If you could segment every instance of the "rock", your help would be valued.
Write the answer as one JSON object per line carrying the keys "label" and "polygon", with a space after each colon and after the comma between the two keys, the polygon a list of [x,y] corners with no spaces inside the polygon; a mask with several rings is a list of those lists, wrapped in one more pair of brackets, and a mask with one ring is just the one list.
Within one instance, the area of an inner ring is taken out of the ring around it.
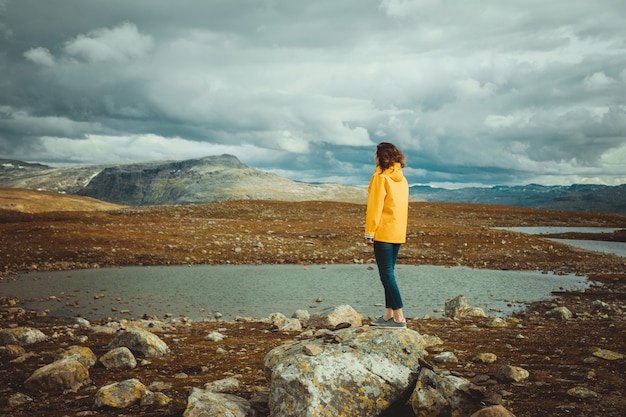
{"label": "rock", "polygon": [[47,340],[47,336],[42,332],[40,330],[28,327],[15,327],[17,328],[4,329],[0,329],[0,344],[5,345],[16,345],[23,346],[45,341]]}
{"label": "rock", "polygon": [[263,390],[258,392],[253,393],[249,401],[251,405],[257,412],[261,416],[269,416],[269,409],[268,405],[269,401],[269,390]]}
{"label": "rock", "polygon": [[529,372],[521,367],[518,367],[507,365],[500,367],[495,375],[498,380],[506,382],[519,382],[524,380],[529,377]]}
{"label": "rock", "polygon": [[600,300],[596,300],[592,302],[591,305],[592,310],[596,311],[599,310],[606,310],[610,309],[610,306],[606,303]]}
{"label": "rock", "polygon": [[409,402],[416,416],[462,416],[469,415],[479,408],[479,402],[474,400],[465,392],[464,387],[471,384],[468,380],[448,374],[440,375],[428,369],[422,368],[414,390],[410,397]]}
{"label": "rock", "polygon": [[479,307],[473,307],[469,305],[463,294],[456,297],[446,300],[445,305],[444,315],[449,318],[456,319],[464,317],[487,317],[483,309]]}
{"label": "rock", "polygon": [[495,354],[491,353],[480,353],[475,358],[474,356],[473,361],[488,364],[493,363],[497,360],[497,356]]}
{"label": "rock", "polygon": [[426,335],[422,335],[427,345],[432,347],[439,346],[443,345],[444,343],[442,339],[435,335],[428,335],[424,334]]}
{"label": "rock", "polygon": [[498,317],[491,319],[487,324],[488,327],[493,327],[491,328],[498,327],[508,327],[508,322],[501,318]]}
{"label": "rock", "polygon": [[515,415],[501,405],[495,405],[493,406],[485,407],[471,415],[470,417],[515,417]]}
{"label": "rock", "polygon": [[598,398],[599,394],[585,387],[575,387],[568,390],[567,394],[573,397],[581,399]]}
{"label": "rock", "polygon": [[433,361],[437,363],[444,364],[442,363],[451,364],[455,364],[459,362],[457,357],[456,356],[453,352],[442,352],[433,357]]}
{"label": "rock", "polygon": [[27,352],[26,351],[22,346],[9,344],[11,345],[6,345],[5,349],[5,353],[8,355],[12,357],[17,357],[25,354]]}
{"label": "rock", "polygon": [[293,318],[289,318],[284,324],[284,325],[274,330],[277,330],[275,331],[294,332],[300,332],[302,331],[302,327],[301,322],[297,319]]}
{"label": "rock", "polygon": [[133,352],[140,353],[147,357],[160,357],[170,352],[169,347],[156,335],[148,331],[136,326],[131,326],[124,330],[119,332],[115,338],[108,344],[109,348],[123,347],[124,346],[128,348]]}
{"label": "rock", "polygon": [[312,344],[307,344],[303,346],[303,352],[307,355],[311,356],[315,356],[320,354],[323,353],[324,349],[323,347],[318,345]]}
{"label": "rock", "polygon": [[67,349],[58,355],[57,354],[56,360],[68,358],[76,359],[84,365],[88,369],[92,367],[96,364],[97,360],[96,356],[93,352],[89,347],[81,346],[72,346]]}
{"label": "rock", "polygon": [[164,394],[160,392],[153,392],[149,390],[144,393],[140,399],[140,405],[145,406],[156,405],[160,406],[164,406],[170,403],[171,399]]}
{"label": "rock", "polygon": [[292,318],[298,319],[301,322],[302,326],[307,327],[309,319],[310,319],[310,313],[306,310],[298,309],[300,310],[296,310],[292,316]]}
{"label": "rock", "polygon": [[281,313],[274,313],[269,316],[267,320],[272,326],[274,331],[302,331],[302,326],[299,320],[295,318],[288,318]]}
{"label": "rock", "polygon": [[33,401],[34,400],[30,397],[22,393],[18,393],[11,395],[8,399],[8,405],[12,408],[21,406],[25,404]]}
{"label": "rock", "polygon": [[[296,415],[301,416],[377,416],[396,402],[408,395],[420,368],[419,359],[426,354],[425,350],[428,346],[423,337],[413,330],[391,330],[378,329],[367,331],[351,328],[336,331],[336,335],[329,344],[320,339],[294,342],[274,348],[265,357],[265,374],[270,383],[270,397],[269,402],[270,414],[276,416]],[[313,357],[305,353],[304,345],[316,345],[323,348],[323,352]]]}
{"label": "rock", "polygon": [[624,358],[624,355],[620,353],[605,349],[597,349],[591,354],[594,356],[602,359],[609,360],[619,360]]}
{"label": "rock", "polygon": [[320,329],[325,329],[334,330],[341,327],[346,324],[348,324],[353,327],[358,327],[362,325],[362,316],[349,305],[341,305],[339,306],[326,308],[312,315],[309,320],[308,326]]}
{"label": "rock", "polygon": [[555,307],[545,313],[545,317],[548,318],[554,318],[562,320],[569,320],[573,318],[573,313],[566,307]]}
{"label": "rock", "polygon": [[95,406],[99,408],[106,406],[116,408],[125,408],[130,406],[139,401],[148,390],[146,386],[141,383],[138,379],[129,379],[124,381],[107,385],[100,388],[95,395]]}
{"label": "rock", "polygon": [[278,313],[273,313],[269,315],[266,321],[271,325],[275,327],[280,327],[284,325],[287,320],[287,318],[284,314],[280,313],[276,312]]}
{"label": "rock", "polygon": [[91,327],[91,323],[88,320],[81,317],[77,317],[79,318],[76,318],[76,323],[81,326],[84,327],[88,328]]}
{"label": "rock", "polygon": [[128,347],[120,347],[119,348],[115,348],[109,351],[102,356],[101,356],[99,360],[105,368],[110,369],[134,369],[137,365],[136,359]]}
{"label": "rock", "polygon": [[217,393],[193,388],[191,393],[187,400],[187,406],[182,417],[208,417],[212,416],[245,417],[256,417],[257,413],[246,399],[238,397],[233,395]]}
{"label": "rock", "polygon": [[211,331],[205,338],[205,340],[210,341],[222,341],[226,336],[216,331]]}
{"label": "rock", "polygon": [[240,384],[239,380],[232,377],[227,378],[215,381],[205,384],[204,389],[211,392],[218,393],[222,393],[231,391],[235,391],[239,388]]}
{"label": "rock", "polygon": [[25,387],[32,390],[57,391],[71,390],[76,391],[83,386],[89,383],[90,379],[88,369],[78,360],[71,358],[65,358],[44,366],[36,370],[24,383]]}

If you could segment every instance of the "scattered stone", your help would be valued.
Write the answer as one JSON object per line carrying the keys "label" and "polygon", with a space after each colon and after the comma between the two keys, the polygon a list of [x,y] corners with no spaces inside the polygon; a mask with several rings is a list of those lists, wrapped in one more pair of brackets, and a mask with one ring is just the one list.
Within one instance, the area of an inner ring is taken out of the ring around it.
{"label": "scattered stone", "polygon": [[303,346],[303,350],[306,355],[311,356],[316,356],[320,354],[324,351],[323,347],[318,345],[312,344],[307,344]]}
{"label": "scattered stone", "polygon": [[169,347],[156,335],[148,331],[137,326],[130,326],[125,330],[121,331],[108,345],[109,348],[113,348],[125,346],[135,353],[140,353],[147,357],[161,357],[170,352]]}
{"label": "scattered stone", "polygon": [[148,390],[146,386],[141,383],[138,379],[129,379],[124,381],[107,385],[100,388],[95,395],[95,407],[100,408],[106,406],[116,408],[125,408],[137,403]]}
{"label": "scattered stone", "polygon": [[158,381],[153,381],[147,388],[151,391],[160,391],[169,390],[173,388],[173,384],[168,382]]}
{"label": "scattered stone", "polygon": [[437,363],[444,364],[455,364],[459,362],[458,358],[456,356],[453,352],[442,352],[433,357],[433,361]]}
{"label": "scattered stone", "polygon": [[498,369],[496,374],[496,378],[501,381],[508,382],[519,382],[524,380],[529,377],[529,372],[521,367],[506,365]]}
{"label": "scattered stone", "polygon": [[603,359],[612,361],[613,360],[619,360],[624,358],[624,355],[620,353],[605,349],[597,349],[591,354],[594,356]]}
{"label": "scattered stone", "polygon": [[472,414],[480,407],[478,402],[474,400],[464,392],[463,387],[471,383],[466,379],[448,374],[440,375],[428,369],[422,369],[419,374],[416,386],[409,400],[411,406],[416,416],[463,416]]}
{"label": "scattered stone", "polygon": [[28,327],[15,327],[17,328],[4,329],[0,329],[0,344],[5,345],[16,345],[23,346],[45,341],[47,340],[47,336],[42,332],[40,330]]}
{"label": "scattered stone", "polygon": [[56,360],[68,358],[76,359],[84,365],[88,369],[94,366],[97,361],[97,357],[89,347],[81,346],[72,346],[67,349],[58,355],[57,354]]}
{"label": "scattered stone", "polygon": [[334,330],[346,323],[353,327],[358,327],[362,325],[362,316],[355,309],[348,305],[341,305],[339,306],[326,308],[312,315],[311,316],[308,325],[313,328]]}
{"label": "scattered stone", "polygon": [[479,353],[475,358],[474,356],[473,361],[482,363],[486,364],[490,364],[496,362],[497,358],[496,354],[490,353]]}
{"label": "scattered stone", "polygon": [[487,317],[483,309],[479,307],[474,307],[470,306],[466,299],[462,294],[456,297],[446,300],[445,305],[444,316],[454,319],[458,319],[464,317]]}
{"label": "scattered stone", "polygon": [[483,408],[471,415],[471,417],[515,417],[515,415],[501,405],[494,405],[487,407]]}
{"label": "scattered stone", "polygon": [[292,318],[297,319],[299,320],[303,327],[306,327],[308,322],[310,318],[310,314],[307,310],[299,309],[300,310],[296,310],[292,316]]}
{"label": "scattered stone", "polygon": [[7,345],[4,349],[4,352],[8,355],[12,357],[17,357],[22,355],[26,353],[26,351],[22,346],[9,344],[11,345]]}
{"label": "scattered stone", "polygon": [[508,327],[508,322],[501,318],[497,317],[492,319],[487,323],[488,328],[489,327],[495,328],[498,327]]}
{"label": "scattered stone", "polygon": [[192,387],[192,391],[187,400],[187,406],[182,417],[199,417],[216,416],[245,417],[253,416],[256,414],[249,401],[243,398],[228,394],[216,393]]}
{"label": "scattered stone", "polygon": [[33,401],[33,399],[27,395],[26,395],[22,393],[18,393],[11,395],[8,400],[8,403],[9,407],[13,408],[18,407]]}
{"label": "scattered stone", "polygon": [[592,310],[596,311],[599,310],[606,310],[610,309],[610,306],[606,303],[600,300],[596,300],[592,302],[591,305]]}
{"label": "scattered stone", "polygon": [[211,392],[218,393],[222,393],[235,391],[239,388],[240,384],[239,380],[233,377],[227,378],[211,382],[205,384],[204,389]]}
{"label": "scattered stone", "polygon": [[164,394],[160,392],[153,392],[148,390],[144,393],[140,399],[140,406],[149,406],[153,405],[164,406],[170,403],[171,399]]}
{"label": "scattered stone", "polygon": [[76,318],[76,323],[80,326],[88,328],[91,327],[91,323],[88,320],[81,317],[77,317],[79,318]]}
{"label": "scattered stone", "polygon": [[213,342],[221,341],[227,337],[221,333],[217,331],[211,331],[205,338],[205,340],[210,341],[215,341]]}
{"label": "scattered stone", "polygon": [[427,334],[421,336],[425,339],[425,340],[428,346],[430,346],[434,347],[443,345],[444,343],[442,339],[435,335],[425,335]]}
{"label": "scattered stone", "polygon": [[72,358],[65,358],[44,366],[38,369],[24,382],[24,386],[30,390],[59,391],[69,390],[76,391],[83,386],[91,382],[88,370],[80,361]]}
{"label": "scattered stone", "polygon": [[102,356],[101,356],[99,360],[105,368],[114,370],[117,369],[134,369],[137,365],[136,359],[129,348],[122,346],[124,347],[115,348],[109,351]]}
{"label": "scattered stone", "polygon": [[267,320],[272,326],[274,331],[293,331],[298,332],[302,331],[302,326],[300,320],[296,318],[288,318],[281,313],[274,313],[269,316]]}
{"label": "scattered stone", "polygon": [[553,318],[563,320],[569,320],[573,318],[573,313],[566,307],[555,307],[545,313],[545,317],[548,318]]}
{"label": "scattered stone", "polygon": [[569,395],[576,398],[583,399],[598,398],[599,394],[585,387],[575,387],[568,390],[567,393]]}

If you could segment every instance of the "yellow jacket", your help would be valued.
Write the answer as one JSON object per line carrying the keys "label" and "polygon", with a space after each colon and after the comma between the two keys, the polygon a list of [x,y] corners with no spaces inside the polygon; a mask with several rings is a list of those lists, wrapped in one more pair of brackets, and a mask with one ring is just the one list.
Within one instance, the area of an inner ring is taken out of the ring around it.
{"label": "yellow jacket", "polygon": [[365,237],[388,243],[404,243],[406,238],[408,219],[408,212],[409,190],[408,183],[402,172],[400,163],[395,163],[393,167],[388,168],[383,173],[378,165],[374,174],[372,175],[368,189],[368,197],[365,227]]}

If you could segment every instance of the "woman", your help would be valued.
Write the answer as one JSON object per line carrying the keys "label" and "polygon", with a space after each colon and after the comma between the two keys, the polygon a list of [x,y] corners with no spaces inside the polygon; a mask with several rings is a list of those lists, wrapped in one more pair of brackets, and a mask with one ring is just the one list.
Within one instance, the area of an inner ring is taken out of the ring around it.
{"label": "woman", "polygon": [[407,229],[409,192],[408,183],[401,170],[405,165],[405,155],[396,147],[390,143],[383,142],[378,144],[375,156],[376,169],[370,180],[366,215],[365,234],[366,242],[373,245],[380,278],[384,288],[386,308],[385,314],[369,324],[381,327],[398,328],[406,328],[406,322],[403,312],[403,303],[395,277],[395,265],[401,244],[405,242]]}

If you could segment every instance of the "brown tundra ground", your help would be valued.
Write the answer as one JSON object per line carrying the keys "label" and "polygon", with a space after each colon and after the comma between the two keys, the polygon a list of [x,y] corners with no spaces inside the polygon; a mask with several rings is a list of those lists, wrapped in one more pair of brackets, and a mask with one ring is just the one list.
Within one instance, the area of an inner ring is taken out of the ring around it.
{"label": "brown tundra ground", "polygon": [[[623,230],[591,238],[625,242],[626,216],[597,213],[550,211],[492,205],[414,202],[410,206],[408,241],[401,250],[399,264],[457,266],[502,270],[534,270],[585,275],[599,283],[582,292],[560,292],[557,299],[535,303],[511,318],[511,326],[495,329],[486,326],[487,319],[409,318],[408,327],[422,333],[436,335],[444,341],[443,350],[455,352],[460,361],[454,365],[439,365],[467,378],[493,374],[503,364],[522,366],[530,372],[530,378],[520,383],[503,383],[489,388],[504,396],[505,406],[517,416],[623,416],[626,409],[626,359],[583,361],[599,348],[626,354],[626,275],[624,258],[575,248],[540,237],[491,228],[496,227],[531,226],[611,227]],[[335,202],[236,201],[202,205],[126,208],[82,198],[22,190],[0,190],[0,280],[15,279],[20,272],[139,265],[277,264],[374,263],[371,247],[362,244],[365,205]],[[130,371],[111,372],[96,366],[89,371],[93,387],[61,395],[25,391],[22,383],[35,369],[51,361],[57,350],[69,344],[56,338],[26,348],[30,354],[24,362],[17,365],[7,351],[0,348],[0,416],[130,415],[137,416],[182,416],[190,387],[202,388],[205,383],[235,374],[241,381],[240,390],[234,394],[249,398],[268,389],[263,373],[263,357],[273,347],[294,340],[298,335],[271,331],[270,325],[260,322],[232,322],[200,321],[179,325],[167,341],[173,354]],[[129,378],[137,378],[147,385],[156,380],[172,384],[163,392],[173,400],[166,408],[134,406],[124,410],[93,409],[94,388]],[[72,319],[47,316],[45,312],[17,310],[20,301],[0,291],[0,328],[22,325],[38,328],[48,335]],[[104,353],[110,336],[97,336],[78,328],[75,335],[89,335],[87,344],[98,357]],[[545,312],[555,306],[567,306],[576,316],[567,322],[544,318]],[[7,399],[19,391],[33,397],[33,402],[11,409]],[[573,387],[585,387],[599,394],[597,398],[579,399],[566,393]],[[478,364],[471,360],[478,352],[494,352],[499,360],[493,364]],[[220,342],[206,342],[205,334],[224,327],[229,337]],[[609,309],[597,311],[590,306],[597,299],[609,304]],[[410,410],[398,409],[392,415],[411,416]],[[227,351],[227,355],[215,353],[219,346]]]}

